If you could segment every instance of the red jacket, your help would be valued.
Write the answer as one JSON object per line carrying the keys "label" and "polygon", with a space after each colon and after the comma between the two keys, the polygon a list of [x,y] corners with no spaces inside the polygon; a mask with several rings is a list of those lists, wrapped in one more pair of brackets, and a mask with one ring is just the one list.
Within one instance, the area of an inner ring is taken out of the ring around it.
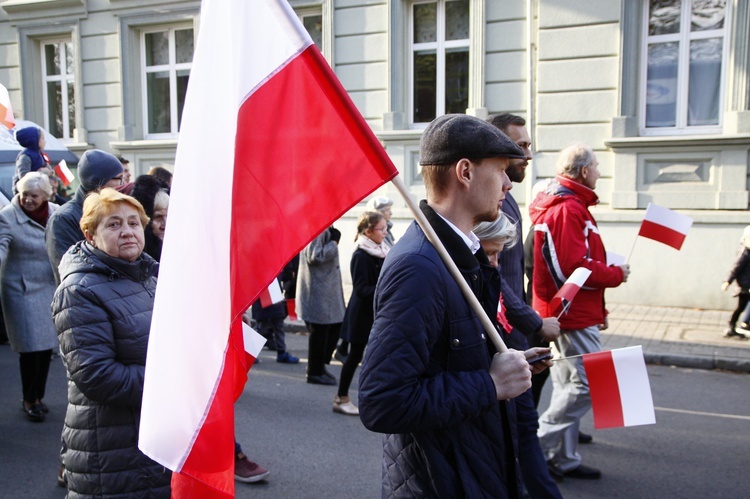
{"label": "red jacket", "polygon": [[581,329],[603,323],[607,314],[604,302],[604,288],[617,286],[623,282],[623,272],[618,266],[607,266],[605,249],[596,222],[587,208],[598,203],[598,198],[594,191],[582,184],[559,175],[545,192],[540,193],[531,204],[529,209],[535,232],[534,245],[533,308],[544,317],[556,315],[561,311],[551,309],[550,304],[552,298],[577,267],[584,267],[592,271],[584,286],[573,300],[567,312],[560,317],[561,329]]}

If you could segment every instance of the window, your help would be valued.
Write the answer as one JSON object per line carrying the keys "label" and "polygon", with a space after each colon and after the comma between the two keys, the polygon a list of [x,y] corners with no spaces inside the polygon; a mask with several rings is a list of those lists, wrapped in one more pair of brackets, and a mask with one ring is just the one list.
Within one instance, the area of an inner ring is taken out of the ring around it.
{"label": "window", "polygon": [[411,123],[416,124],[426,124],[438,116],[449,113],[465,113],[469,105],[469,31],[470,27],[469,0],[438,0],[430,2],[415,2],[411,4],[409,37],[411,50],[410,72],[411,76]]}
{"label": "window", "polygon": [[44,123],[45,128],[55,137],[66,140],[72,140],[75,127],[74,57],[72,43],[68,41],[46,41],[41,44],[42,64]]}
{"label": "window", "polygon": [[641,133],[649,135],[660,134],[721,132],[720,128],[724,101],[727,31],[729,25],[727,4],[726,0],[650,0],[644,16],[644,59],[645,68],[641,91]]}
{"label": "window", "polygon": [[323,16],[319,11],[315,12],[309,12],[301,11],[297,13],[303,25],[308,32],[313,41],[318,48],[323,52]]}
{"label": "window", "polygon": [[174,137],[178,132],[194,51],[194,28],[168,28],[154,31],[144,31],[141,38],[142,83],[144,128],[146,138]]}

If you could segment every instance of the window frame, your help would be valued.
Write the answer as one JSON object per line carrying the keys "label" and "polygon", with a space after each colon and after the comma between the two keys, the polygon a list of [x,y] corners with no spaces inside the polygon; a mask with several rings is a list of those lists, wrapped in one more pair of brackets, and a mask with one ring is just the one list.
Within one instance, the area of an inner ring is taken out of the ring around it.
{"label": "window frame", "polygon": [[[188,74],[192,69],[193,61],[186,63],[176,63],[176,49],[175,32],[179,30],[193,30],[194,48],[197,35],[194,25],[182,24],[141,28],[139,33],[140,47],[140,63],[141,95],[143,136],[147,140],[155,140],[176,138],[179,132],[177,82],[177,71],[188,70]],[[149,117],[148,73],[169,72],[170,116],[170,132],[158,132],[151,133],[149,129]],[[151,66],[146,66],[146,35],[156,33],[161,33],[166,31],[168,35],[168,49],[169,63]]]}
{"label": "window frame", "polygon": [[[723,29],[718,30],[702,31],[690,31],[692,9],[691,0],[680,0],[680,32],[675,34],[648,35],[649,23],[650,0],[643,0],[642,7],[640,55],[640,72],[638,96],[638,124],[640,136],[691,135],[718,134],[723,133],[727,93],[729,54],[731,49],[732,1],[727,0]],[[722,37],[722,50],[718,120],[717,125],[703,125],[691,126],[687,125],[690,58],[690,43],[695,40],[714,38]],[[676,125],[669,127],[646,127],[648,68],[648,50],[650,44],[675,41],[679,43],[677,87],[677,99],[675,113]]]}
{"label": "window frame", "polygon": [[[52,128],[50,122],[50,100],[47,84],[51,82],[61,82],[62,98],[63,102],[67,102],[67,105],[62,105],[63,123],[63,136],[57,138],[64,142],[73,142],[76,128],[74,123],[73,129],[70,129],[70,118],[68,110],[70,106],[70,97],[68,94],[68,83],[73,87],[72,103],[74,108],[76,107],[76,84],[75,71],[76,51],[71,37],[57,37],[59,38],[42,39],[39,41],[40,47],[40,58],[42,89],[42,105],[44,120],[43,119],[44,128],[52,133]],[[45,50],[47,45],[69,45],[73,58],[73,73],[67,73],[67,64],[61,62],[60,67],[60,75],[47,75],[46,56]]]}
{"label": "window frame", "polygon": [[[472,2],[469,2],[469,38],[458,40],[445,41],[445,12],[446,0],[415,0],[408,2],[406,20],[407,63],[406,68],[407,88],[406,103],[408,127],[412,129],[425,129],[430,122],[415,122],[414,111],[414,97],[415,83],[414,78],[415,56],[418,52],[435,49],[436,58],[436,100],[435,117],[442,116],[445,112],[446,75],[445,70],[446,55],[451,49],[466,48],[469,62],[469,69],[467,73],[467,91],[470,92],[472,80]],[[437,23],[436,42],[414,43],[414,9],[415,5],[437,3],[436,25]],[[467,109],[472,106],[470,95],[467,101]]]}

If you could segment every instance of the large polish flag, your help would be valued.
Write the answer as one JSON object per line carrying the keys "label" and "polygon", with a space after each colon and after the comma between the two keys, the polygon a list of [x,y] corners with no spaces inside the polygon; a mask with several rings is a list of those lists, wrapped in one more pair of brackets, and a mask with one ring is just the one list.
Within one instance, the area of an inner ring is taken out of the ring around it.
{"label": "large polish flag", "polygon": [[592,271],[583,267],[580,267],[575,269],[571,275],[560,288],[556,294],[553,297],[550,303],[552,310],[556,310],[562,306],[563,310],[571,303],[578,292],[585,283]]}
{"label": "large polish flag", "polygon": [[641,226],[638,235],[663,243],[676,249],[680,250],[683,243],[693,223],[693,219],[687,216],[673,211],[667,208],[649,203]]}
{"label": "large polish flag", "polygon": [[11,129],[15,127],[15,120],[13,114],[10,98],[7,89],[4,85],[0,84],[0,124],[4,125],[6,128]]}
{"label": "large polish flag", "polygon": [[655,414],[648,375],[641,345],[631,347],[593,353],[583,355],[583,361],[589,385],[593,411],[594,425],[596,429],[615,427],[655,424]]}
{"label": "large polish flag", "polygon": [[139,447],[149,456],[174,471],[172,485],[174,497],[232,497],[234,493],[234,401],[243,391],[248,365],[241,315],[298,252],[313,238],[371,192],[397,175],[395,167],[285,0],[203,0],[201,20],[180,131],[170,205],[170,224],[164,243],[147,359]]}

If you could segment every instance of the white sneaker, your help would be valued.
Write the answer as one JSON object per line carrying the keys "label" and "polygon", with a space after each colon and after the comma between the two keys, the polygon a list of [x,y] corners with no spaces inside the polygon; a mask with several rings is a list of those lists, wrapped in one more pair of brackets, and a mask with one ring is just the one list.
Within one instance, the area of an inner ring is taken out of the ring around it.
{"label": "white sneaker", "polygon": [[335,396],[333,404],[333,412],[334,412],[346,415],[358,416],[359,412],[358,408],[351,402],[348,396],[343,397]]}

